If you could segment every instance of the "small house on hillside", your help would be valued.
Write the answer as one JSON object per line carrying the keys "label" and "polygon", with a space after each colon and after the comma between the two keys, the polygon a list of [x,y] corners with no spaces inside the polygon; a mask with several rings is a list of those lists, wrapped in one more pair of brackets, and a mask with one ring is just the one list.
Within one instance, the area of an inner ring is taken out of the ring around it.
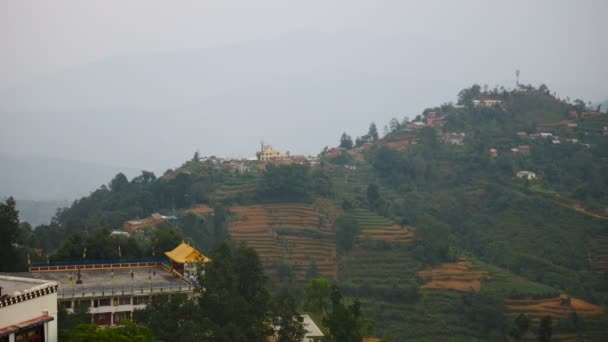
{"label": "small house on hillside", "polygon": [[502,100],[495,99],[489,98],[481,98],[473,100],[473,106],[477,108],[490,108],[498,105],[502,103]]}
{"label": "small house on hillside", "polygon": [[516,173],[516,177],[522,179],[533,180],[537,179],[537,177],[535,173],[530,171],[520,171]]}
{"label": "small house on hillside", "polygon": [[529,154],[530,152],[530,146],[528,145],[519,145],[517,148],[521,154]]}
{"label": "small house on hillside", "polygon": [[408,125],[409,128],[419,129],[422,128],[423,128],[427,125],[424,122],[420,121],[416,121],[409,124]]}
{"label": "small house on hillside", "polygon": [[494,158],[498,156],[497,151],[496,149],[492,148],[489,150],[489,154],[491,158],[492,157]]}
{"label": "small house on hillside", "polygon": [[443,127],[447,122],[447,116],[438,116],[436,112],[429,112],[427,117],[427,121],[426,125],[430,127]]}
{"label": "small house on hillside", "polygon": [[335,147],[328,150],[327,155],[328,157],[332,158],[340,156],[345,149],[346,148],[337,147]]}
{"label": "small house on hillside", "polygon": [[123,229],[129,233],[133,233],[146,227],[153,227],[166,220],[166,218],[158,213],[155,213],[150,216],[141,220],[129,220],[123,224]]}

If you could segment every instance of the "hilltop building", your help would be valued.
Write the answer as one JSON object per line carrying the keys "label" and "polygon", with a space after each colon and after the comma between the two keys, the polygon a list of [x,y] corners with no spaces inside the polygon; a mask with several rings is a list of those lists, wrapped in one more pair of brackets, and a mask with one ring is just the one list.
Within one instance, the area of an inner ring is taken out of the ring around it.
{"label": "hilltop building", "polygon": [[5,342],[25,341],[30,342],[57,342],[57,295],[58,283],[51,281],[0,275],[0,341]]}
{"label": "hilltop building", "polygon": [[477,108],[488,108],[496,106],[502,103],[502,101],[497,99],[487,98],[479,98],[481,99],[476,99],[471,102],[473,102],[473,106]]}
{"label": "hilltop building", "polygon": [[[21,292],[28,296],[34,298],[30,293],[41,288],[44,293],[52,296],[46,296],[44,303],[40,307],[26,306],[24,310],[31,312],[30,317],[26,318],[20,316],[5,324],[4,304],[0,305],[0,342],[5,327],[36,318],[33,324],[40,324],[55,320],[58,305],[62,306],[72,313],[76,307],[86,308],[92,323],[103,326],[116,325],[120,320],[131,319],[135,309],[144,309],[154,295],[179,293],[192,294],[195,288],[194,281],[197,276],[197,262],[207,263],[211,260],[189,245],[182,243],[173,250],[164,254],[169,258],[158,258],[134,260],[124,260],[104,263],[85,260],[55,264],[33,264],[29,272],[11,273],[9,279],[16,275],[27,281],[45,285],[35,287],[29,292]],[[56,322],[50,324],[48,330],[56,336]],[[7,288],[4,281],[4,276],[0,274],[0,286]],[[19,340],[22,341],[56,341],[56,337],[52,340]],[[45,308],[48,313],[47,317],[42,313]],[[35,312],[39,315],[34,317]]]}
{"label": "hilltop building", "polygon": [[262,145],[262,150],[256,153],[258,160],[262,162],[276,160],[282,160],[287,159],[289,158],[288,154],[282,152],[271,147],[272,146],[266,145],[266,146]]}

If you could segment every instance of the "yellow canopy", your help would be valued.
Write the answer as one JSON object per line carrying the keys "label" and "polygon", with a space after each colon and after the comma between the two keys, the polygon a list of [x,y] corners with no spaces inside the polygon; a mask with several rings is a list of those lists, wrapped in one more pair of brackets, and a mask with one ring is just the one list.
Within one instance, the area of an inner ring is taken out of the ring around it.
{"label": "yellow canopy", "polygon": [[198,251],[192,247],[183,242],[173,250],[165,253],[165,255],[173,261],[178,263],[191,262],[199,262],[207,263],[211,261],[211,260]]}

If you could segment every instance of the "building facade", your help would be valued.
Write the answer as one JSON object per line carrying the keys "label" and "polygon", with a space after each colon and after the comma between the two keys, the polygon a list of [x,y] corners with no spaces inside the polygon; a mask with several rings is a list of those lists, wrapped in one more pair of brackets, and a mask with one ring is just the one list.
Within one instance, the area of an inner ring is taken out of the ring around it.
{"label": "building facade", "polygon": [[57,342],[57,297],[58,283],[51,281],[0,275],[0,342]]}
{"label": "building facade", "polygon": [[287,154],[280,151],[276,150],[270,146],[266,145],[268,146],[262,146],[262,150],[258,152],[257,153],[258,160],[263,162],[266,161],[279,160],[288,159],[289,157]]}

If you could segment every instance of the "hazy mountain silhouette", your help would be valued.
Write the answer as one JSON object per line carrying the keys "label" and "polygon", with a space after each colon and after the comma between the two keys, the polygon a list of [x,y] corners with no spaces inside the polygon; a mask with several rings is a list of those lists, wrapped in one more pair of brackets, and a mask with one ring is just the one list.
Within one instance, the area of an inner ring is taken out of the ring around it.
{"label": "hazy mountain silhouette", "polygon": [[212,49],[190,50],[146,56],[118,57],[60,72],[21,88],[0,93],[0,112],[6,119],[6,140],[15,145],[16,154],[30,151],[70,159],[98,160],[105,163],[161,168],[177,164],[190,156],[197,148],[204,154],[253,156],[260,140],[295,153],[317,153],[326,145],[335,145],[344,129],[353,135],[364,134],[371,120],[376,121],[380,129],[390,118],[417,115],[427,106],[452,100],[458,90],[475,82],[511,77],[512,70],[504,67],[504,75],[497,71],[496,64],[513,54],[499,45],[475,53],[487,62],[478,63],[473,72],[464,70],[470,65],[470,55],[447,55],[455,43],[437,44],[420,38],[381,36],[366,34],[321,34],[297,33],[266,41],[259,41]]}
{"label": "hazy mountain silhouette", "polygon": [[119,172],[125,173],[129,178],[138,174],[137,170],[87,162],[55,159],[38,157],[23,157],[0,153],[0,198],[12,196],[18,200],[34,200],[39,201],[72,200],[79,198],[98,188],[102,185],[107,183]]}

